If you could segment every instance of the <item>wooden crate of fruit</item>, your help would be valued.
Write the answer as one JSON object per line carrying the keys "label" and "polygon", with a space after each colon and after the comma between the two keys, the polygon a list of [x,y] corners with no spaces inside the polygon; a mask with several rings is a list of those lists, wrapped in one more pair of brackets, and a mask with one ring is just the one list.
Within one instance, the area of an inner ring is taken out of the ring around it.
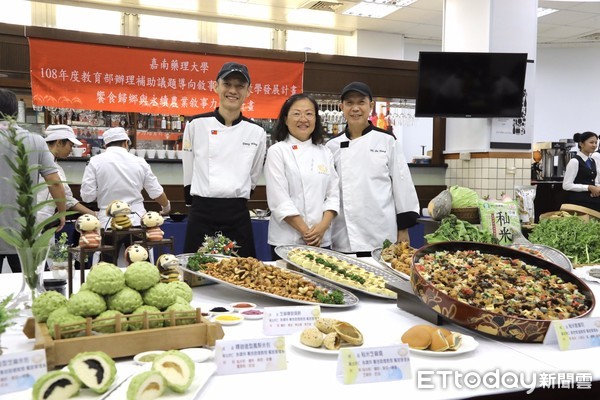
{"label": "wooden crate of fruit", "polygon": [[92,319],[87,317],[85,326],[72,327],[66,326],[62,328],[63,332],[69,335],[77,332],[80,336],[63,339],[59,327],[52,336],[46,324],[37,322],[32,319],[28,320],[23,332],[30,338],[35,338],[34,349],[45,349],[48,368],[52,369],[56,367],[66,365],[77,354],[86,351],[103,351],[113,358],[130,357],[141,352],[153,350],[166,350],[205,346],[214,346],[215,341],[224,337],[224,333],[220,324],[209,321],[201,316],[200,309],[196,309],[196,313],[194,323],[183,325],[177,325],[177,319],[190,319],[190,313],[168,312],[160,313],[165,321],[170,321],[172,326],[157,328],[149,328],[153,320],[144,315],[141,330],[125,331],[121,328],[126,322],[121,323],[120,318],[114,319],[116,333],[102,334],[94,334],[92,327]]}

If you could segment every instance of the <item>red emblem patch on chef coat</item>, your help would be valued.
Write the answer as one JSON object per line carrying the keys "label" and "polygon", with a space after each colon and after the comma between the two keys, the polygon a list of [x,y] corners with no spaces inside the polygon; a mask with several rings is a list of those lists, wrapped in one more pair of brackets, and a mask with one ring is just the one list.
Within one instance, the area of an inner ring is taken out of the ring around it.
{"label": "red emblem patch on chef coat", "polygon": [[297,150],[298,148],[298,146],[297,145],[293,145],[292,148],[293,150]]}
{"label": "red emblem patch on chef coat", "polygon": [[211,130],[211,134],[213,135],[217,135],[218,133],[218,131],[216,130]]}

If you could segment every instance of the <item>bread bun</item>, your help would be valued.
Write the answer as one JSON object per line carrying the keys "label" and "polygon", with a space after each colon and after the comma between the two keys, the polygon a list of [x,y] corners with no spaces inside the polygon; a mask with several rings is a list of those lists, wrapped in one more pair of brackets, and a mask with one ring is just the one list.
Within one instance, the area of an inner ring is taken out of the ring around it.
{"label": "bread bun", "polygon": [[439,328],[431,333],[431,343],[429,347],[429,349],[433,351],[440,352],[448,350],[450,346],[449,346],[448,342]]}
{"label": "bread bun", "polygon": [[335,324],[339,322],[338,320],[330,318],[318,318],[315,322],[315,326],[322,332],[326,334],[330,333],[335,331]]}
{"label": "bread bun", "polygon": [[301,343],[311,347],[315,347],[316,348],[321,347],[322,343],[323,345],[324,334],[315,327],[306,328],[301,334],[300,339]]}
{"label": "bread bun", "polygon": [[330,332],[324,336],[323,343],[324,347],[330,350],[336,350],[340,349],[341,341],[337,333],[338,332]]}
{"label": "bread bun", "polygon": [[461,345],[462,343],[462,336],[459,334],[454,332],[450,332],[450,334],[445,336],[445,338],[448,342],[449,348],[448,350],[453,351],[457,350]]}
{"label": "bread bun", "polygon": [[436,330],[440,330],[441,331],[443,336],[445,337],[451,334],[452,333],[450,330],[440,327],[432,325],[421,325],[423,326],[430,330],[432,333],[436,331]]}
{"label": "bread bun", "polygon": [[402,342],[408,344],[410,348],[421,350],[428,349],[431,344],[432,340],[432,336],[430,330],[426,325],[416,325],[407,330],[401,337]]}

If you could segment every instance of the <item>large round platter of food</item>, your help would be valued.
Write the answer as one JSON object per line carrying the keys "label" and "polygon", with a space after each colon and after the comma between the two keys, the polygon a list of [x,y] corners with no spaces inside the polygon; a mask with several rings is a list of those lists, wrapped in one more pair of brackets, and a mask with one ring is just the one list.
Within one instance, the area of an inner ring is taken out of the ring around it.
{"label": "large round platter of food", "polygon": [[414,293],[427,305],[447,319],[473,330],[500,338],[526,342],[542,342],[552,320],[587,317],[595,306],[594,295],[587,285],[571,272],[534,255],[503,246],[471,242],[443,242],[422,247],[414,254],[411,283]]}
{"label": "large round platter of food", "polygon": [[[213,257],[212,255],[198,254],[186,257],[186,262],[182,262],[180,267],[183,271],[249,292],[301,304],[317,304],[324,307],[351,307],[357,304],[359,300],[355,295],[348,291],[327,281],[273,265],[265,264],[255,258],[233,257]],[[183,261],[183,256],[178,258]]]}
{"label": "large round platter of food", "polygon": [[334,251],[312,246],[294,245],[276,246],[275,251],[280,257],[301,270],[347,288],[375,296],[384,298],[395,299],[397,295],[385,287],[386,282],[399,282],[399,277],[388,269],[384,269],[367,263],[353,257]]}
{"label": "large round platter of food", "polygon": [[405,280],[410,280],[410,270],[412,261],[412,257],[415,251],[407,242],[396,243],[392,243],[386,240],[383,246],[375,249],[371,252],[372,258],[379,262],[383,266],[389,269],[400,277]]}

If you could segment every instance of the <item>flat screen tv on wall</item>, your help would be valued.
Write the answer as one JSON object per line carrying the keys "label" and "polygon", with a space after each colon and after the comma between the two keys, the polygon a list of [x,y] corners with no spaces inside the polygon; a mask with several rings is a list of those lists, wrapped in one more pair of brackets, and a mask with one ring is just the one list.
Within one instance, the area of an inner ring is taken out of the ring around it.
{"label": "flat screen tv on wall", "polygon": [[420,52],[418,72],[418,89],[415,112],[415,116],[420,117],[502,118],[521,117],[527,58],[527,53],[475,53],[453,52]]}

